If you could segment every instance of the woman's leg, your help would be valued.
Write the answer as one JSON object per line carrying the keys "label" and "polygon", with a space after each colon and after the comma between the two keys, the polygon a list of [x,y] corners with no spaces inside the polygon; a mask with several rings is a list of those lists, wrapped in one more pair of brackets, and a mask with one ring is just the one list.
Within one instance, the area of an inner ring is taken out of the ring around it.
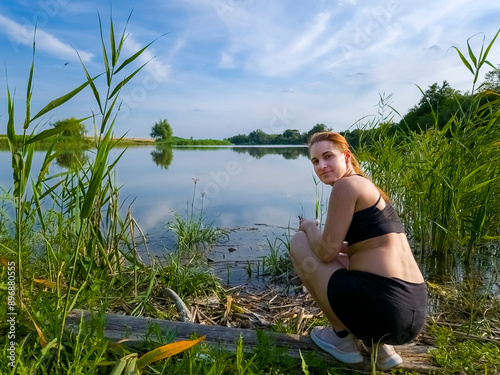
{"label": "woman's leg", "polygon": [[348,332],[343,323],[337,318],[332,309],[329,302],[327,292],[328,285],[331,275],[336,271],[348,267],[348,260],[346,256],[341,262],[338,258],[329,263],[323,263],[315,256],[309,244],[306,234],[300,230],[291,238],[290,248],[291,258],[297,272],[303,283],[309,291],[311,295],[330,322],[331,325],[326,327],[314,327],[311,332],[311,338],[314,343],[340,361],[353,364],[362,362],[363,358],[359,351],[358,342],[354,336]]}
{"label": "woman's leg", "polygon": [[330,322],[335,331],[339,332],[347,329],[337,317],[331,308],[327,293],[328,283],[332,274],[339,269],[348,267],[348,256],[342,255],[330,263],[323,263],[314,254],[310,246],[305,232],[299,230],[292,238],[290,244],[290,252],[293,265],[303,283],[313,298]]}

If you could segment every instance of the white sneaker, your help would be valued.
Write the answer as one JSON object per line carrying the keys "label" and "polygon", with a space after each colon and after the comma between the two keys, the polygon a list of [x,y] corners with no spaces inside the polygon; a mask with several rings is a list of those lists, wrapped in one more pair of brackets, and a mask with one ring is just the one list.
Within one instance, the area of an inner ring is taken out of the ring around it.
{"label": "white sneaker", "polygon": [[[391,369],[391,368],[401,364],[403,361],[401,357],[395,350],[393,346],[385,344],[379,344],[378,347],[377,360],[376,365],[378,370],[385,371]],[[368,353],[372,354],[372,348],[369,347],[362,343],[363,347]]]}
{"label": "white sneaker", "polygon": [[345,363],[354,364],[362,362],[363,358],[358,348],[358,340],[350,333],[346,338],[340,338],[336,335],[331,326],[324,327],[316,326],[311,332],[311,338],[314,343],[322,349],[330,354],[338,360]]}

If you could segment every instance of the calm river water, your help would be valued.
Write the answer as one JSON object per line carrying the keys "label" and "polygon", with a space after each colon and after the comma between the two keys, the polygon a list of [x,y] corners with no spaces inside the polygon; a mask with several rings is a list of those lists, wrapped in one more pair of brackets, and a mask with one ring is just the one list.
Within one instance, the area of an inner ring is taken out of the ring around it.
{"label": "calm river water", "polygon": [[[313,217],[315,212],[316,186],[314,182],[312,166],[307,157],[307,147],[183,147],[163,150],[148,146],[128,148],[116,166],[116,183],[122,186],[120,196],[126,210],[130,206],[133,215],[150,241],[150,250],[156,253],[173,246],[165,228],[165,223],[173,218],[173,211],[185,214],[187,208],[193,206],[196,215],[202,209],[207,223],[214,222],[215,226],[225,228],[239,228],[241,233],[246,231],[254,249],[260,238],[262,244],[267,245],[267,237],[272,231],[279,235],[284,234],[286,226],[296,227],[298,223],[297,215]],[[8,188],[12,185],[11,157],[9,151],[0,151],[0,186]],[[255,254],[239,251],[239,258],[255,258]],[[44,154],[40,152],[35,155],[35,165],[40,165]],[[63,168],[55,163],[51,168],[52,175]],[[116,149],[110,159],[114,160],[122,150]],[[328,187],[324,189],[326,197]]]}
{"label": "calm river water", "polygon": [[[230,227],[242,225],[265,224],[276,226],[285,226],[303,212],[310,215],[314,214],[315,186],[312,176],[312,167],[307,158],[306,147],[257,148],[239,147],[207,148],[189,147],[160,150],[153,147],[133,147],[126,150],[118,163],[116,170],[116,181],[121,187],[121,199],[130,202],[134,201],[131,207],[133,214],[145,232],[157,233],[163,229],[163,220],[171,218],[174,210],[184,212],[188,201],[193,202],[194,179],[198,179],[195,196],[195,210],[203,205],[203,210],[207,218],[214,219],[217,226]],[[9,188],[12,183],[12,175],[10,153],[6,151],[0,151],[0,186]],[[45,153],[41,152],[35,155],[35,164],[39,164]],[[56,165],[51,167],[51,174],[61,168]],[[111,160],[123,150],[114,150]]]}

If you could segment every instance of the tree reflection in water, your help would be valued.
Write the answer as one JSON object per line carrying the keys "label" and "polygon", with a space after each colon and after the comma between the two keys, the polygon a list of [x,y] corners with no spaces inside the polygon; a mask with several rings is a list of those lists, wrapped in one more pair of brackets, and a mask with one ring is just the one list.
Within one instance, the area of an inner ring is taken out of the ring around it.
{"label": "tree reflection in water", "polygon": [[155,150],[151,151],[151,155],[152,159],[156,165],[166,170],[170,165],[172,162],[173,158],[173,154],[172,147],[159,147],[157,146]]}
{"label": "tree reflection in water", "polygon": [[287,160],[291,160],[296,159],[301,156],[308,157],[308,151],[307,147],[296,146],[290,147],[267,147],[258,146],[254,147],[233,147],[232,150],[238,153],[242,154],[246,153],[255,158],[259,159],[267,155],[280,155]]}
{"label": "tree reflection in water", "polygon": [[84,165],[85,165],[88,160],[88,156],[87,155],[86,150],[81,149],[77,150],[66,151],[62,152],[59,156],[56,157],[56,161],[59,166],[71,170],[78,170]]}

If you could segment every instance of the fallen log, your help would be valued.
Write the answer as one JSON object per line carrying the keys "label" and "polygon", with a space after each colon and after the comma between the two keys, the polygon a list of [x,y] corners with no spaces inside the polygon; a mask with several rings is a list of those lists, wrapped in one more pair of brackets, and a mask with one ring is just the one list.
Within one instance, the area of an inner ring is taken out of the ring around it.
{"label": "fallen log", "polygon": [[[106,313],[104,319],[104,336],[107,340],[114,341],[127,340],[127,345],[134,345],[144,343],[146,335],[152,325],[156,325],[164,334],[172,334],[179,339],[189,339],[193,335],[206,336],[204,342],[208,345],[214,346],[229,352],[235,352],[238,340],[242,338],[244,350],[250,351],[257,347],[259,339],[257,331],[252,329],[232,328],[216,325],[207,325],[188,322],[174,321],[151,318],[122,315]],[[318,348],[312,341],[308,335],[287,334],[265,331],[265,335],[269,341],[270,345],[286,349],[286,354],[293,358],[300,358],[300,354],[305,355],[311,353],[323,360],[333,364],[341,364],[332,357]],[[399,368],[424,373],[439,369],[432,365],[428,353],[430,346],[410,344],[396,347],[404,362]],[[78,332],[82,317],[84,322],[90,323],[92,319],[99,318],[97,313],[92,313],[85,310],[74,310],[68,315],[66,329],[73,332]],[[355,368],[368,371],[370,367],[370,357],[366,353],[364,363],[351,366]]]}

